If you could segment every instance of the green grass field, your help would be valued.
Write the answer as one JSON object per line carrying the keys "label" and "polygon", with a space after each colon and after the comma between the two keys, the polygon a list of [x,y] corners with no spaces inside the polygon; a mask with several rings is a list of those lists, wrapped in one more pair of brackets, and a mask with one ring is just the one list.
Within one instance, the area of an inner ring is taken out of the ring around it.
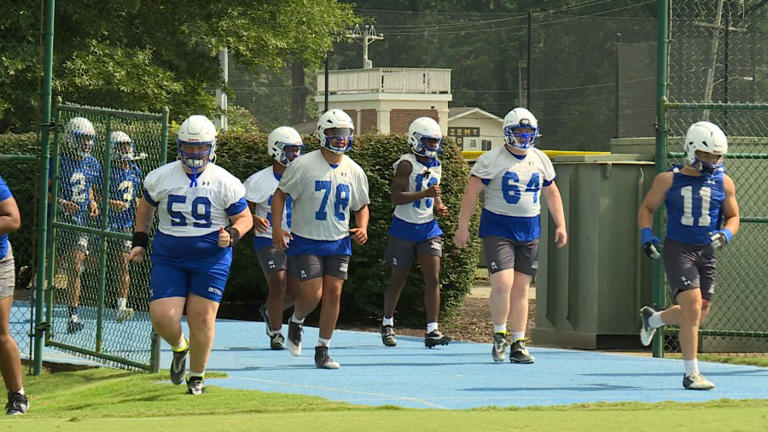
{"label": "green grass field", "polygon": [[567,406],[520,408],[492,408],[457,411],[405,409],[391,406],[372,407],[333,402],[318,397],[226,389],[208,385],[207,395],[195,397],[185,394],[186,386],[173,386],[168,383],[166,374],[150,375],[105,368],[94,368],[69,372],[47,373],[37,377],[25,376],[25,388],[31,399],[30,412],[25,416],[5,419],[0,425],[0,430],[27,431],[107,431],[111,432],[130,431],[277,431],[316,430],[341,431],[451,431],[455,430],[500,431],[519,430],[530,431],[611,431],[642,430],[733,431],[766,430],[768,426],[768,400],[721,400],[698,404],[669,402],[650,404],[638,403],[584,404]]}

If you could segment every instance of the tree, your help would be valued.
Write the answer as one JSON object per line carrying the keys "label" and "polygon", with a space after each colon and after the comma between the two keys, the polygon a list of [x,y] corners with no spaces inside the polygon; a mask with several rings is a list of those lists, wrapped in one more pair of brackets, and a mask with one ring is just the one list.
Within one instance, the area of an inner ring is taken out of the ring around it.
{"label": "tree", "polygon": [[[238,64],[252,71],[267,69],[276,70],[297,61],[315,68],[325,59],[325,54],[357,20],[349,4],[324,0],[271,0],[258,2],[181,0],[148,3],[140,0],[71,0],[58,3],[55,20],[54,91],[66,100],[86,104],[155,111],[166,105],[171,107],[171,118],[180,118],[192,113],[212,114],[216,110],[211,90],[221,86],[218,51],[226,46]],[[41,70],[41,44],[35,38],[40,28],[40,1],[18,0],[6,6],[0,22],[0,132],[36,129]]]}

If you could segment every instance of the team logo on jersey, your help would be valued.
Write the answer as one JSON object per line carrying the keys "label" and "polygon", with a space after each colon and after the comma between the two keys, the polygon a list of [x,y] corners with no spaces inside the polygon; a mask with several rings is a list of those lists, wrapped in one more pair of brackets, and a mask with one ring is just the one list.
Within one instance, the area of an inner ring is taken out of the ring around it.
{"label": "team logo on jersey", "polygon": [[710,185],[715,185],[716,183],[715,179],[711,178],[710,178],[705,181],[705,184]]}

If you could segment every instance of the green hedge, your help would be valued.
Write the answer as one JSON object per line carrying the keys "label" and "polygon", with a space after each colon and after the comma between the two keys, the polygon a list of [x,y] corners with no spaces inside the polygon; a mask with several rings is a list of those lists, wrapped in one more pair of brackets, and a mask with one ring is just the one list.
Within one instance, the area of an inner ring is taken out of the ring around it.
{"label": "green hedge", "polygon": [[[362,246],[354,245],[349,277],[344,289],[341,319],[348,322],[379,318],[383,308],[383,294],[390,277],[389,267],[384,264],[383,257],[393,210],[389,195],[393,171],[392,164],[404,153],[410,150],[405,136],[367,134],[356,137],[354,147],[350,155],[366,172],[370,185],[371,213],[367,244]],[[469,168],[462,158],[458,147],[452,142],[447,142],[440,158],[443,164],[442,197],[451,214],[439,222],[445,234],[443,262],[441,275],[443,316],[449,316],[461,305],[474,279],[478,253],[477,247],[459,251],[451,241],[456,227],[461,198],[469,175]],[[266,154],[266,133],[244,134],[222,133],[219,138],[217,162],[242,180],[271,163],[272,159]],[[224,301],[245,302],[254,305],[266,298],[266,285],[259,269],[249,236],[237,248]],[[415,264],[399,302],[397,314],[399,322],[419,324],[424,322],[423,279],[420,271]],[[304,136],[308,151],[318,148],[317,139],[311,136]],[[473,219],[473,233],[476,227]]]}

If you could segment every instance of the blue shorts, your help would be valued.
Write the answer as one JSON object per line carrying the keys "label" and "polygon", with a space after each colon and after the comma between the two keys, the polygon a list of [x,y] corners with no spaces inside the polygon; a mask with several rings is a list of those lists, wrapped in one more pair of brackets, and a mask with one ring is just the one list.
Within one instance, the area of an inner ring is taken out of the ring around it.
{"label": "blue shorts", "polygon": [[231,263],[231,254],[229,260],[224,260],[211,266],[202,267],[191,262],[183,263],[153,257],[150,284],[150,301],[172,297],[187,297],[190,293],[217,302],[221,301],[229,274]]}

